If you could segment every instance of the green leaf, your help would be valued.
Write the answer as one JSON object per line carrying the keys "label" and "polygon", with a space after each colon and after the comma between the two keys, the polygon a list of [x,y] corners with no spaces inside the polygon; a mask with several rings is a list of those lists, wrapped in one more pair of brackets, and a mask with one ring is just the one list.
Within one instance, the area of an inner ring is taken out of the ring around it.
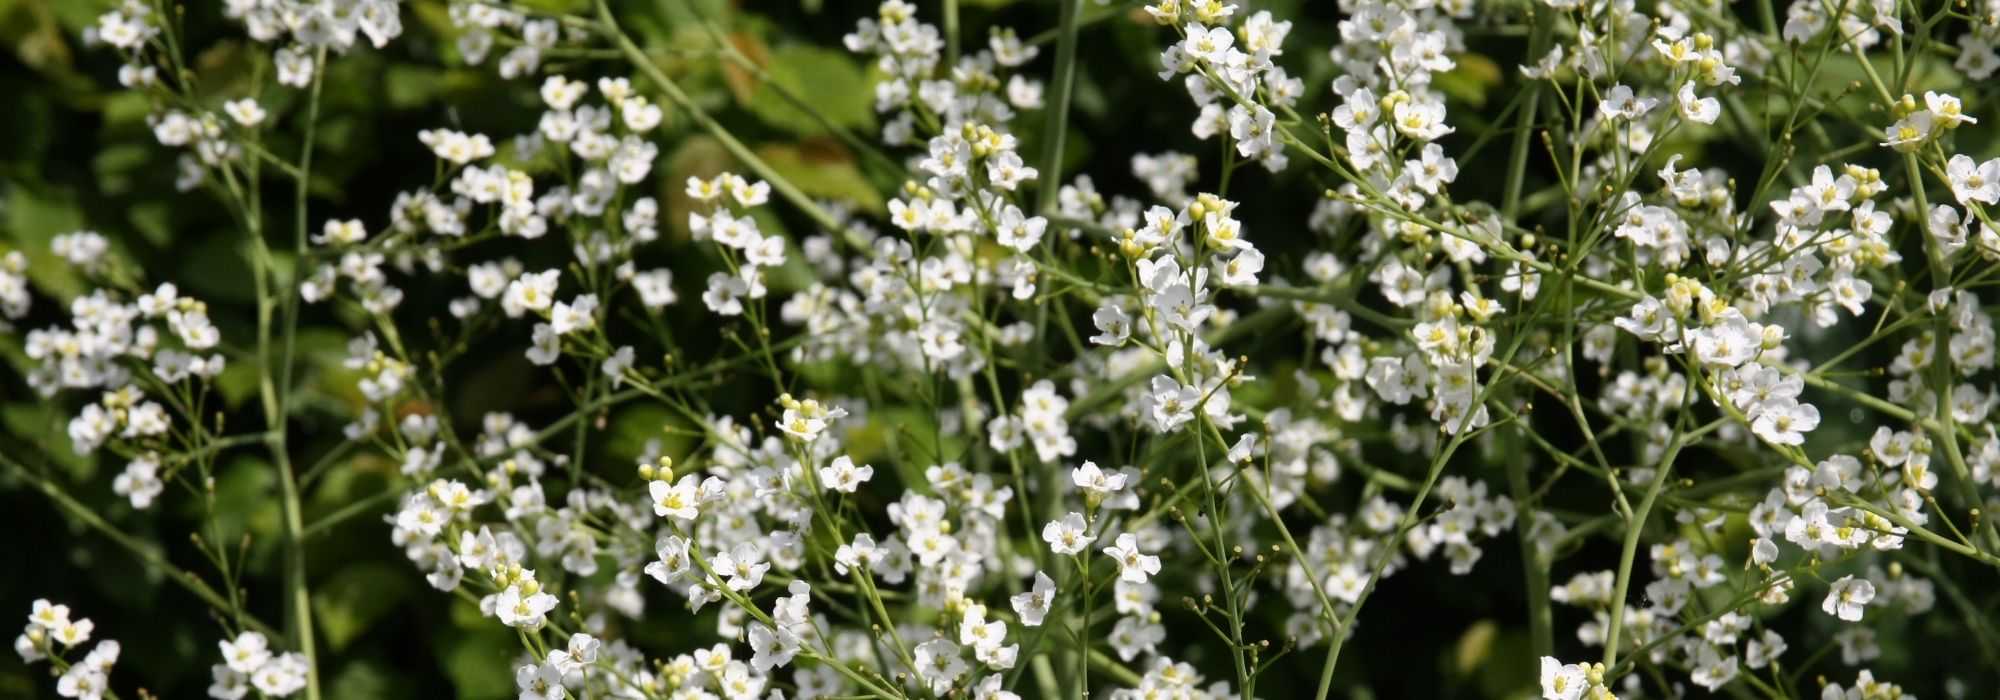
{"label": "green leaf", "polygon": [[[829,132],[813,114],[835,125],[858,131],[872,131],[874,122],[871,89],[861,68],[844,52],[802,44],[782,47],[774,50],[765,68],[770,84],[759,84],[745,108],[772,126],[803,136],[823,135]],[[784,87],[813,111],[809,113],[788,100],[772,85]]]}
{"label": "green leaf", "polygon": [[646,443],[651,440],[658,440],[663,454],[682,462],[691,454],[695,446],[693,437],[680,433],[663,431],[666,426],[685,431],[697,429],[688,421],[655,403],[637,403],[615,413],[605,433],[608,440],[606,451],[614,464],[629,465],[643,453]]}
{"label": "green leaf", "polygon": [[261,376],[256,361],[234,361],[226,364],[222,373],[216,377],[215,385],[227,406],[232,409],[238,408],[258,392]]}
{"label": "green leaf", "polygon": [[[10,435],[29,436],[62,435],[68,418],[61,413],[67,409],[60,403],[51,401],[10,402],[0,407],[0,423]],[[66,437],[49,441],[40,452],[79,479],[89,479],[95,474],[96,460],[77,455]]]}
{"label": "green leaf", "polygon": [[133,205],[127,212],[127,219],[132,229],[139,232],[149,244],[158,247],[166,247],[171,241],[173,233],[172,215],[173,207],[165,201],[148,201]]}
{"label": "green leaf", "polygon": [[333,651],[341,651],[396,607],[401,600],[411,594],[415,587],[409,568],[380,562],[344,565],[336,574],[315,586],[313,601],[317,627]]}
{"label": "green leaf", "polygon": [[335,700],[381,700],[413,697],[410,684],[398,678],[394,669],[373,660],[364,660],[344,664],[329,682],[327,696]]}
{"label": "green leaf", "polygon": [[122,136],[135,136],[144,135],[147,140],[141,143],[152,143],[147,118],[152,112],[152,106],[145,93],[138,91],[126,91],[108,95],[104,100],[101,107],[103,122],[100,138],[110,139]]}
{"label": "green leaf", "polygon": [[55,255],[50,249],[50,242],[58,235],[84,228],[84,217],[71,197],[36,192],[26,187],[16,186],[0,202],[0,209],[5,209],[7,236],[11,243],[29,259],[27,274],[33,284],[47,294],[65,300],[84,293],[85,286],[81,276],[65,261]]}
{"label": "green leaf", "polygon": [[94,25],[100,16],[109,11],[118,7],[118,0],[69,0],[62,2],[47,3],[47,7],[54,11],[54,16],[66,30],[74,34],[79,34],[87,27]]}
{"label": "green leaf", "polygon": [[881,213],[886,209],[882,194],[862,174],[850,154],[838,145],[820,140],[793,145],[767,145],[758,149],[757,154],[780,175],[810,196],[847,202],[869,213]]}
{"label": "green leaf", "polygon": [[1491,59],[1479,54],[1462,54],[1454,58],[1456,65],[1451,71],[1433,75],[1433,84],[1450,97],[1475,108],[1484,106],[1487,102],[1489,93],[1503,82],[1503,73]]}
{"label": "green leaf", "polygon": [[[312,491],[305,509],[305,518],[310,521],[386,491],[401,466],[386,456],[364,453],[358,455],[350,454],[325,472],[326,476]],[[387,510],[390,505],[384,504],[381,509]]]}
{"label": "green leaf", "polygon": [[151,158],[152,149],[136,143],[128,143],[106,147],[99,151],[93,161],[93,168],[103,193],[115,195],[126,193],[131,189],[133,178]]}
{"label": "green leaf", "polygon": [[246,244],[242,233],[233,230],[212,232],[191,245],[183,244],[187,253],[180,257],[178,269],[173,277],[182,292],[213,304],[222,303],[249,305],[256,301],[253,268],[243,249]]}
{"label": "green leaf", "polygon": [[1466,629],[1459,639],[1455,648],[1453,662],[1454,670],[1461,675],[1469,674],[1484,665],[1492,656],[1495,650],[1495,641],[1500,629],[1492,620],[1480,620]]}
{"label": "green leaf", "polygon": [[[220,531],[227,533],[250,533],[259,550],[269,548],[279,541],[280,513],[278,500],[274,496],[276,485],[276,470],[268,461],[238,451],[235,457],[215,468],[216,490],[213,518]],[[182,512],[188,518],[199,519],[205,516],[203,505],[198,499],[183,500]]]}
{"label": "green leaf", "polygon": [[515,687],[511,674],[496,671],[496,662],[514,657],[520,650],[520,643],[514,635],[498,632],[491,620],[481,619],[478,609],[460,600],[452,605],[452,617],[461,629],[436,646],[439,662],[454,685],[459,699],[510,698]]}
{"label": "green leaf", "polygon": [[446,84],[446,73],[442,70],[399,63],[393,65],[387,70],[382,84],[384,96],[392,109],[401,110],[415,109],[428,103],[444,91]]}

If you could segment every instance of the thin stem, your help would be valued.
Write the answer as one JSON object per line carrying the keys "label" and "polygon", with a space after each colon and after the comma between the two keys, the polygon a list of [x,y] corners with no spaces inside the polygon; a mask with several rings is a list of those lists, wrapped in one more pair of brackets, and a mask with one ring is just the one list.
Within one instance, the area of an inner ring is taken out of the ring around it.
{"label": "thin stem", "polygon": [[51,480],[33,472],[4,452],[0,452],[0,462],[28,481],[70,516],[87,527],[100,533],[215,609],[230,614],[244,626],[270,636],[279,636],[278,630],[247,612],[240,611],[223,595],[193,573],[175,566],[153,547],[111,525],[90,507],[76,500]]}
{"label": "thin stem", "polygon": [[[1554,654],[1548,561],[1541,553],[1531,533],[1535,506],[1527,474],[1527,461],[1517,456],[1506,460],[1506,469],[1510,489],[1518,509],[1516,527],[1524,574],[1524,584],[1528,598],[1531,650],[1534,658]],[[1532,430],[1531,426],[1524,424],[1519,427],[1519,433]],[[1518,446],[1518,433],[1506,433],[1515,436],[1513,442]]]}
{"label": "thin stem", "polygon": [[1616,668],[1618,648],[1624,620],[1625,601],[1628,594],[1637,547],[1649,514],[1671,473],[1673,464],[1684,443],[1678,424],[1676,434],[1662,457],[1653,479],[1625,531],[1611,602],[1610,620],[1605,640],[1604,667]]}
{"label": "thin stem", "polygon": [[1074,84],[1079,18],[1081,4],[1080,0],[1060,0],[1061,10],[1055,68],[1051,82],[1052,98],[1049,102],[1043,137],[1045,148],[1038,176],[1037,210],[1044,213],[1053,211],[1056,203],[1056,195],[1062,183],[1061,168]]}
{"label": "thin stem", "polygon": [[[1537,116],[1543,82],[1537,81],[1527,89],[1526,103],[1522,108],[1510,152],[1510,157],[1502,203],[1502,217],[1511,223],[1518,214],[1527,161]],[[1527,61],[1536,61],[1547,53],[1554,26],[1555,16],[1552,9],[1538,3],[1534,5],[1534,23],[1529,44]]]}
{"label": "thin stem", "polygon": [[827,231],[840,233],[844,239],[853,235],[830,214],[753,152],[696,103],[620,28],[606,0],[597,0],[598,29],[618,47],[621,52],[679,108],[689,115],[695,122],[720,142],[729,153],[760,178],[768,182],[774,191]]}

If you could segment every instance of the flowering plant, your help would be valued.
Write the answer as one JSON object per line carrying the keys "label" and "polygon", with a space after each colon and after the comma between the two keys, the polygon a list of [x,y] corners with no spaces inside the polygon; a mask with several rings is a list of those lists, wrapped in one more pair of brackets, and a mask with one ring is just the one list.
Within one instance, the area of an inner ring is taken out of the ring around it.
{"label": "flowering plant", "polygon": [[[5,482],[67,528],[58,544],[104,543],[203,608],[168,646],[181,662],[121,670],[121,642],[147,635],[110,597],[61,586],[37,592],[14,650],[63,697],[380,697],[400,690],[518,698],[1257,697],[1474,692],[1565,700],[1719,695],[1818,699],[1991,696],[2000,649],[1993,622],[2000,529],[1986,513],[2000,485],[1993,321],[1983,298],[2000,268],[2000,164],[1981,118],[2000,59],[2000,3],[1494,0],[885,2],[871,9],[800,6],[847,29],[819,38],[791,13],[684,0],[643,8],[602,0],[235,0],[204,8],[126,0],[19,35],[16,52],[40,71],[90,80],[48,53],[75,37],[119,87],[93,94],[111,135],[88,191],[128,207],[77,207],[60,223],[31,168],[21,169],[0,276],[0,345],[10,366]],[[1391,674],[1399,636],[1454,670],[1437,679]],[[397,610],[444,631],[398,637]],[[444,676],[392,653],[441,656]]]}

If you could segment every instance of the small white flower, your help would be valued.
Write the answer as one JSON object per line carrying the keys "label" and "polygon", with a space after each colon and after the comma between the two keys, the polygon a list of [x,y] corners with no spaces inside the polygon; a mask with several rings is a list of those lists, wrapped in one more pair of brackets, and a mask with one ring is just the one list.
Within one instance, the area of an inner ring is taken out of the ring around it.
{"label": "small white flower", "polygon": [[1126,484],[1127,478],[1125,474],[1114,472],[1106,473],[1093,462],[1085,461],[1071,472],[1072,480],[1075,486],[1088,492],[1100,495],[1108,495],[1122,490]]}
{"label": "small white flower", "polygon": [[239,125],[246,128],[254,128],[258,126],[265,120],[267,113],[254,99],[246,98],[224,103],[224,112]]}
{"label": "small white flower", "polygon": [[1148,578],[1160,571],[1161,562],[1159,557],[1145,554],[1138,548],[1137,539],[1132,533],[1124,533],[1119,535],[1113,546],[1104,548],[1103,552],[1119,564],[1121,580],[1136,583],[1145,583]]}
{"label": "small white flower", "polygon": [[1540,658],[1540,686],[1544,700],[1579,700],[1588,689],[1590,684],[1581,665],[1575,664],[1563,664],[1555,658],[1546,656]]}
{"label": "small white flower", "polygon": [[1042,531],[1042,539],[1048,543],[1053,552],[1063,555],[1073,555],[1083,552],[1096,538],[1092,535],[1087,534],[1087,527],[1082,513],[1070,512],[1061,520],[1049,522]]}
{"label": "small white flower", "polygon": [[1044,573],[1038,570],[1035,575],[1035,582],[1031,590],[1013,596],[1010,601],[1013,609],[1024,626],[1034,627],[1042,624],[1051,606],[1056,589],[1054,582]]}
{"label": "small white flower", "polygon": [[1876,589],[1869,580],[1848,575],[1834,582],[1822,604],[1822,610],[1828,614],[1849,622],[1859,622],[1862,618],[1865,607],[1875,597]]}
{"label": "small white flower", "polygon": [[855,466],[851,458],[844,454],[835,458],[829,466],[820,468],[818,473],[820,481],[825,488],[844,493],[855,493],[861,484],[870,480],[874,472],[873,467],[868,465]]}
{"label": "small white flower", "polygon": [[1686,120],[1705,125],[1714,123],[1720,115],[1721,107],[1718,99],[1711,97],[1696,97],[1695,82],[1691,81],[1683,83],[1676,96],[1676,102],[1680,116]]}

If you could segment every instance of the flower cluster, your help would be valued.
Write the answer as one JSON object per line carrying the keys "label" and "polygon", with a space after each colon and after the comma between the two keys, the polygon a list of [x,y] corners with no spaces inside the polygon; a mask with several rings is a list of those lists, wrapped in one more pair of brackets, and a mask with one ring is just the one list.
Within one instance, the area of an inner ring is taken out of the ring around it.
{"label": "flower cluster", "polygon": [[[254,307],[211,306],[129,265],[117,238],[79,229],[0,259],[0,337],[19,338],[26,385],[61,408],[73,453],[123,463],[108,491],[143,511],[184,485],[206,527],[192,542],[222,573],[226,594],[176,572],[226,622],[211,697],[316,697],[329,654],[314,648],[304,550],[332,527],[372,522],[425,582],[522,646],[492,665],[523,698],[1246,697],[1275,693],[1270,674],[1317,671],[1327,696],[1348,643],[1377,633],[1370,597],[1423,575],[1520,570],[1540,693],[1551,700],[1678,697],[1684,687],[1798,698],[1801,674],[1818,674],[1822,699],[1904,696],[1873,673],[1929,668],[1881,649],[1932,632],[1906,620],[1952,604],[1984,645],[1992,630],[1956,579],[1959,565],[2000,566],[2000,529],[1986,513],[2000,484],[1991,289],[2000,261],[2000,158],[1977,157],[2000,9],[1796,1],[1749,24],[1724,5],[1623,0],[1343,0],[1325,32],[1244,2],[1172,0],[1061,18],[1049,42],[1000,25],[962,30],[956,5],[935,25],[904,0],[885,0],[841,41],[870,76],[873,110],[833,120],[701,6],[666,10],[672,42],[636,42],[607,0],[586,16],[546,4],[455,0],[426,29],[451,34],[453,65],[492,65],[521,119],[439,120],[402,140],[431,159],[392,198],[332,214],[312,167],[323,83],[337,60],[402,35],[400,2],[224,2],[222,15],[259,45],[242,60],[289,93],[195,79],[178,19],[128,0],[86,34],[119,54],[119,82],[147,97],[146,132],[178,159],[178,186],[215,197],[243,232]],[[1178,126],[1109,171],[1065,159],[1072,104],[1161,87],[1077,76],[1079,31],[1133,21],[1159,25],[1158,80],[1192,98],[1144,116]],[[288,639],[251,615],[238,584],[250,555],[218,548],[215,455],[241,447],[267,451],[282,509]],[[68,662],[93,625],[40,600],[16,651],[55,665],[64,697],[107,696],[115,642]],[[773,100],[815,119],[809,146],[863,168],[807,181],[789,148],[745,141],[725,110],[759,111]],[[306,526],[301,494],[360,464],[380,464],[388,489]],[[209,393],[252,377],[261,430],[228,432]],[[626,632],[661,623],[691,651],[665,654]],[[471,390],[487,359],[523,397]],[[729,61],[715,85],[662,58]],[[309,374],[298,357],[329,336],[346,347]],[[266,188],[293,187],[290,223],[265,211]],[[1322,61],[1284,47],[1295,35],[1330,37]],[[21,466],[21,476],[57,497],[67,476]],[[80,290],[30,275],[31,258],[85,283]],[[1502,44],[1525,64],[1503,72],[1484,53]],[[1306,182],[1311,202],[1279,200]]]}
{"label": "flower cluster", "polygon": [[224,661],[211,667],[212,684],[208,690],[209,697],[219,700],[240,700],[253,690],[261,696],[276,698],[288,697],[302,690],[306,685],[307,661],[299,652],[274,653],[265,634],[246,630],[235,637],[218,643]]}
{"label": "flower cluster", "polygon": [[57,672],[56,692],[62,697],[83,700],[98,700],[111,691],[109,677],[121,654],[121,645],[115,640],[100,640],[80,659],[69,658],[78,648],[89,642],[95,629],[94,623],[88,618],[71,619],[71,609],[66,605],[52,603],[44,598],[34,601],[27,625],[14,642],[15,651],[27,665],[47,661],[54,665]]}

